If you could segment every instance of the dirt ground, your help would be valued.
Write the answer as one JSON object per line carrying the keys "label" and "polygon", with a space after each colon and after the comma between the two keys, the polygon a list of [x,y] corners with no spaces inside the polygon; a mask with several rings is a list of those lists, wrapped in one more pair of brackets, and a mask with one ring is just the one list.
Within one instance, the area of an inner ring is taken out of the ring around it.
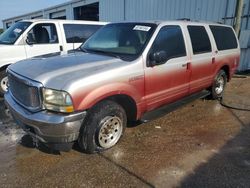
{"label": "dirt ground", "polygon": [[[77,146],[69,152],[54,152],[43,146],[36,148],[32,145],[31,138],[25,134],[18,127],[4,112],[2,100],[0,104],[0,187],[141,187],[203,187],[250,187],[250,112],[235,110],[223,107],[216,101],[199,99],[156,120],[135,127],[127,128],[124,136],[117,146],[101,154],[88,155],[80,152]],[[225,103],[242,108],[250,108],[250,77],[236,77],[228,84],[225,95]]]}

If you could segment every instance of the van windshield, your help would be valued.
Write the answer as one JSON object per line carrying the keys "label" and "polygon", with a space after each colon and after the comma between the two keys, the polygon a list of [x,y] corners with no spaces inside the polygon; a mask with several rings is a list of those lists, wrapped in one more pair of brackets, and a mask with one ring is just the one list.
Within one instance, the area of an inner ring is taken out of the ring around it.
{"label": "van windshield", "polygon": [[32,22],[18,22],[16,23],[9,28],[3,33],[0,36],[0,44],[14,44],[21,34],[30,26]]}
{"label": "van windshield", "polygon": [[103,54],[104,55],[108,55],[130,60],[136,59],[142,52],[146,46],[154,31],[157,25],[150,23],[115,23],[113,24],[109,24],[103,27],[99,30],[82,45],[81,48],[83,51]]}

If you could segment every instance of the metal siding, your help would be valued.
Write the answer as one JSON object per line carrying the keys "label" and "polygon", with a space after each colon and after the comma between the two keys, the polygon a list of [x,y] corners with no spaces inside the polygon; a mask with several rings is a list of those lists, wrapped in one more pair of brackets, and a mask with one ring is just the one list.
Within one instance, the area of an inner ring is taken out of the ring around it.
{"label": "metal siding", "polygon": [[99,3],[100,17],[100,21],[108,21],[112,22],[125,20],[124,19],[124,0],[100,0]]}
{"label": "metal siding", "polygon": [[[211,21],[222,22],[222,18],[225,16],[226,8],[225,9],[227,0],[219,0],[221,1],[213,0],[184,0],[186,1],[180,0],[125,0],[125,14],[125,20],[129,21],[134,20],[147,20],[158,19],[169,20],[183,18],[189,18],[195,20],[207,20]],[[124,10],[123,3],[124,5],[124,0],[101,0],[100,3],[100,16],[101,20],[108,21],[124,21]],[[229,0],[230,2],[228,6],[229,10],[227,11],[227,15],[232,14],[229,16],[233,15],[232,12],[234,12],[234,8],[236,0]]]}

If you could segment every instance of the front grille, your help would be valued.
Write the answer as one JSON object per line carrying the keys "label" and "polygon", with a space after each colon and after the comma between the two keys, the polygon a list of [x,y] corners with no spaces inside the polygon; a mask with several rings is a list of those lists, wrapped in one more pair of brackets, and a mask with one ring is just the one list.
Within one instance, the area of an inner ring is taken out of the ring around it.
{"label": "front grille", "polygon": [[26,107],[36,109],[34,108],[39,108],[41,104],[40,105],[39,88],[31,85],[29,85],[25,82],[17,77],[11,74],[8,75],[9,85],[9,89],[14,98],[20,103]]}

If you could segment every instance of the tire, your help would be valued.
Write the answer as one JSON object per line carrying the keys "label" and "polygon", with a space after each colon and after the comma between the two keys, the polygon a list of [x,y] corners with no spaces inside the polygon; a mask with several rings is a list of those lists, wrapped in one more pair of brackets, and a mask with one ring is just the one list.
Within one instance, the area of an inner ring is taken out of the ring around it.
{"label": "tire", "polygon": [[78,140],[79,145],[82,150],[87,153],[96,153],[101,152],[108,149],[112,147],[119,141],[123,134],[127,124],[127,119],[126,114],[123,108],[118,104],[112,101],[107,100],[97,104],[93,108],[88,111],[88,114],[81,128],[80,133]]}
{"label": "tire", "polygon": [[215,100],[221,98],[223,95],[225,88],[227,80],[227,76],[224,70],[220,70],[215,77],[213,84],[211,88],[211,98]]}
{"label": "tire", "polygon": [[8,81],[6,70],[4,70],[0,72],[0,97],[3,97],[5,92],[7,91],[7,87]]}

